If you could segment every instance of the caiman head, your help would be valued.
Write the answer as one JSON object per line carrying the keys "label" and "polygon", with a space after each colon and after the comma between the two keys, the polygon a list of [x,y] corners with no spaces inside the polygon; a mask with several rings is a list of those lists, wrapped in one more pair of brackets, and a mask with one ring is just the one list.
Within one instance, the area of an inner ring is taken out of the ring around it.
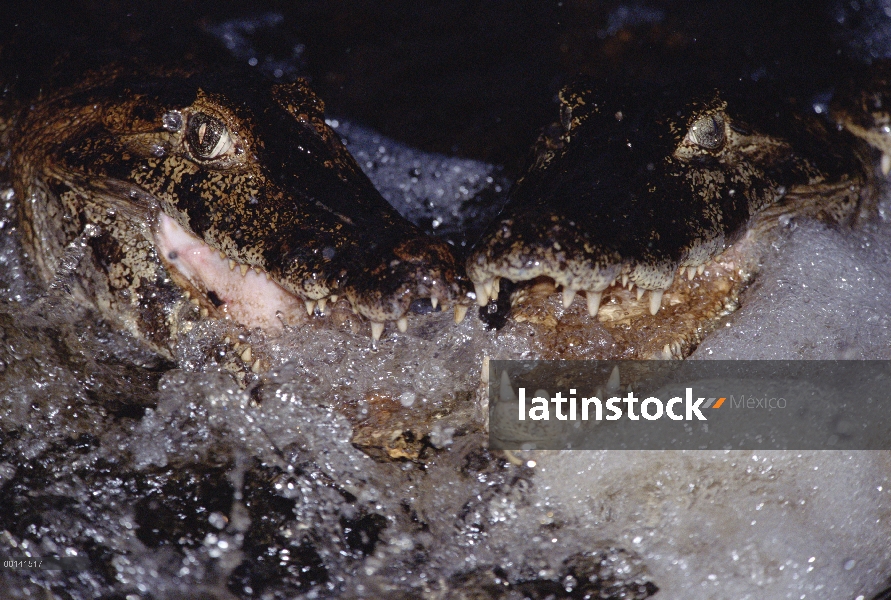
{"label": "caiman head", "polygon": [[23,201],[23,228],[39,269],[49,281],[58,275],[66,248],[79,239],[91,249],[97,273],[89,293],[100,307],[121,315],[159,350],[173,331],[170,303],[184,294],[202,315],[228,316],[248,326],[278,327],[341,297],[372,324],[372,336],[379,338],[387,321],[396,321],[404,330],[406,313],[415,299],[459,305],[466,294],[448,245],[425,235],[405,220],[381,197],[325,122],[322,103],[303,82],[276,85],[230,73],[138,72],[118,68],[96,73],[77,86],[42,98],[21,114],[13,134],[13,180]]}
{"label": "caiman head", "polygon": [[484,306],[497,294],[501,277],[516,282],[546,276],[563,288],[564,305],[569,308],[577,291],[585,291],[590,316],[597,316],[605,293],[636,285],[639,299],[649,289],[648,311],[655,316],[679,271],[692,278],[743,233],[751,219],[770,206],[809,196],[816,210],[843,221],[857,207],[865,170],[851,138],[779,94],[749,83],[746,97],[731,91],[697,93],[690,89],[625,89],[581,82],[562,90],[560,125],[541,137],[531,165],[512,190],[503,212],[469,257],[466,271],[475,284],[478,303]]}

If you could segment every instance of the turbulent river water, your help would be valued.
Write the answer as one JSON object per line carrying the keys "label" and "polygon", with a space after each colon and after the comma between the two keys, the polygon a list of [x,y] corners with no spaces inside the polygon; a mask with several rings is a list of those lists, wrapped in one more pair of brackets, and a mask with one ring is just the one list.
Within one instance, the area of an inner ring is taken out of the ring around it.
{"label": "turbulent river water", "polygon": [[[163,362],[66,296],[65,276],[77,277],[77,264],[48,290],[35,282],[19,243],[13,192],[3,184],[0,241],[0,556],[83,556],[89,565],[77,570],[0,569],[0,596],[14,598],[382,598],[647,597],[657,586],[659,598],[872,598],[891,579],[891,455],[883,452],[525,451],[515,460],[486,451],[484,390],[481,369],[484,357],[535,358],[536,352],[522,323],[491,332],[473,314],[457,326],[445,312],[413,318],[407,334],[391,333],[373,348],[367,334],[312,325],[292,331],[270,345],[277,362],[261,386],[241,391],[229,377],[206,366],[201,330],[184,343],[178,365]],[[878,218],[855,233],[792,220],[773,244],[757,281],[742,297],[741,308],[703,341],[691,358],[810,359],[890,359],[891,350],[891,225],[886,218],[891,203],[887,193]],[[456,240],[492,215],[507,185],[501,169],[486,163],[417,150],[345,119],[330,119],[379,190],[407,217]],[[419,460],[383,460],[353,446],[354,427],[334,406],[348,410],[353,423],[386,414],[386,429],[370,423],[367,435],[410,430],[413,421],[431,423]],[[863,53],[875,52],[884,39],[874,33],[856,38]],[[641,19],[659,19],[659,7],[625,6]]]}

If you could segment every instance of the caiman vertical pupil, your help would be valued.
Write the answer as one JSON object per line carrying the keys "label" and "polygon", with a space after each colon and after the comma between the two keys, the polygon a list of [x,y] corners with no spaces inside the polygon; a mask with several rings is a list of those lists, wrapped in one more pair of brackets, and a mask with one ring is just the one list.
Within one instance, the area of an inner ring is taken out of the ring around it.
{"label": "caiman vertical pupil", "polygon": [[204,113],[196,113],[189,118],[187,134],[187,140],[191,150],[197,157],[208,160],[215,158],[222,153],[222,144],[224,136],[228,136],[226,126],[217,119]]}

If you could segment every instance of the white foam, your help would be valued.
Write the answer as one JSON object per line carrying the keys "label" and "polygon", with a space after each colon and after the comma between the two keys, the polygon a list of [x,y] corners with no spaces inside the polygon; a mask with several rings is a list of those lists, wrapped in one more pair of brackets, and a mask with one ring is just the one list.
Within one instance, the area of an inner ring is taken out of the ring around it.
{"label": "white foam", "polygon": [[891,359],[891,301],[891,293],[891,223],[875,223],[860,231],[832,228],[813,221],[804,221],[795,225],[771,250],[755,283],[741,298],[741,307],[722,327],[707,338],[693,354],[692,358],[735,359]]}

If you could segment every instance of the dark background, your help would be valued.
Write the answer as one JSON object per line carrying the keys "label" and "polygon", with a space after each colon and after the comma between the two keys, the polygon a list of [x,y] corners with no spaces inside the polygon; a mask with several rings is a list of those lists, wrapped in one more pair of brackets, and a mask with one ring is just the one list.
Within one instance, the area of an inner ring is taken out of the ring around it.
{"label": "dark background", "polygon": [[[504,164],[511,175],[543,125],[556,119],[554,98],[561,85],[577,74],[680,85],[694,77],[719,84],[732,78],[792,78],[816,94],[831,90],[835,78],[846,69],[846,56],[836,48],[842,21],[849,32],[872,14],[839,2],[661,0],[634,2],[576,0],[533,2],[502,0],[453,0],[444,2],[341,0],[312,0],[293,2],[81,0],[70,2],[9,3],[0,11],[3,82],[16,81],[18,90],[30,95],[47,81],[46,71],[61,53],[85,64],[138,56],[153,60],[199,53],[207,60],[245,61],[256,57],[258,69],[275,78],[275,66],[282,67],[278,78],[309,77],[332,114],[352,119],[419,148]],[[226,23],[241,37],[242,46],[230,54],[218,42],[208,43],[202,33]]]}

